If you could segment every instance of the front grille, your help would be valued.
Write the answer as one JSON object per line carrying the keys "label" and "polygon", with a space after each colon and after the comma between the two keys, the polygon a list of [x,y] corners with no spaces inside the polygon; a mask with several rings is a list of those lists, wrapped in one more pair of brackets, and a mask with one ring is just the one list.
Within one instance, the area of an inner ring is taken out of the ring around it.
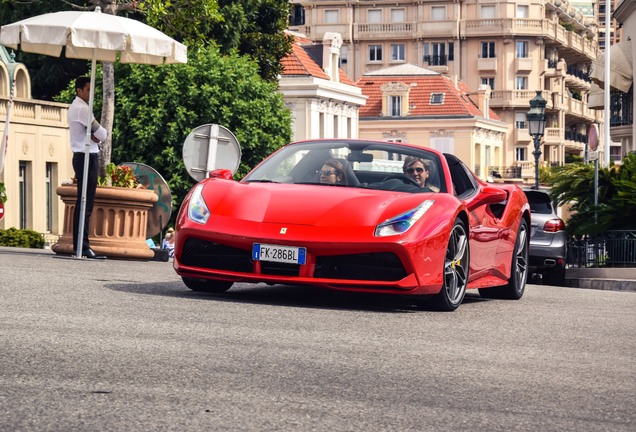
{"label": "front grille", "polygon": [[315,272],[314,276],[317,278],[325,278],[351,280],[392,281],[397,281],[405,277],[407,274],[400,260],[395,254],[386,252],[387,253],[374,253],[317,257]]}
{"label": "front grille", "polygon": [[292,264],[275,262],[271,262],[261,261],[261,274],[278,275],[284,276],[299,277],[299,272],[300,266],[297,264]]}
{"label": "front grille", "polygon": [[212,269],[252,273],[253,269],[251,257],[251,251],[205,241],[195,238],[191,238],[186,240],[181,256],[181,260],[183,265],[199,267]]}

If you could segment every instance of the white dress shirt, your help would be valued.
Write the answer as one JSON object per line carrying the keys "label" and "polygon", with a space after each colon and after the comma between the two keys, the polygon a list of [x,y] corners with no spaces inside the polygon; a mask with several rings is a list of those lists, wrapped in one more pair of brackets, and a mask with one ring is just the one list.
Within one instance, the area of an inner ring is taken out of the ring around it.
{"label": "white dress shirt", "polygon": [[[76,97],[70,106],[68,112],[68,120],[70,135],[71,150],[74,152],[84,152],[84,144],[86,132],[88,112],[88,104],[79,97]],[[94,136],[101,141],[105,140],[107,137],[107,130],[100,125],[93,133]],[[90,153],[99,153],[99,145],[91,139],[90,142]],[[94,115],[91,114],[91,121],[95,120]]]}

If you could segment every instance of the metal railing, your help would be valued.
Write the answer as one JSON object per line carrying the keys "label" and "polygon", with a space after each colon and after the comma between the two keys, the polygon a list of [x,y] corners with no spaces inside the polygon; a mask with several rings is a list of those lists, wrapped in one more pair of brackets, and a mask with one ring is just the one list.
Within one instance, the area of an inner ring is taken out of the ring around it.
{"label": "metal railing", "polygon": [[568,245],[567,264],[571,267],[636,267],[636,231],[616,230],[614,231],[608,231],[595,237],[591,237],[578,240],[571,240]]}
{"label": "metal railing", "polygon": [[447,65],[448,56],[444,55],[427,55],[423,57],[423,60],[428,63],[429,66],[443,66]]}

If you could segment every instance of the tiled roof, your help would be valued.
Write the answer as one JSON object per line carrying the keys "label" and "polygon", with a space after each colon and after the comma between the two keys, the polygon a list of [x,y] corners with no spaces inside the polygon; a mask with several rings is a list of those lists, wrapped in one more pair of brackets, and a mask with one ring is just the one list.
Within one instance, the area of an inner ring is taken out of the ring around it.
{"label": "tiled roof", "polygon": [[[295,40],[292,46],[292,52],[281,60],[282,68],[281,76],[311,76],[322,79],[329,80],[329,77],[317,63],[311,57],[303,47],[313,43],[309,39],[292,34]],[[355,86],[355,82],[349,78],[343,70],[339,68],[340,82],[344,84]]]}
{"label": "tiled roof", "polygon": [[[379,117],[382,113],[382,93],[380,89],[385,83],[398,82],[410,86],[409,99],[409,117],[416,116],[433,116],[440,117],[463,116],[484,117],[477,106],[469,96],[470,90],[463,82],[459,81],[457,88],[448,77],[414,66],[419,70],[428,72],[411,75],[387,75],[388,69],[383,73],[375,72],[363,75],[356,84],[362,89],[362,93],[368,97],[366,105],[360,107],[360,118],[367,117]],[[431,94],[443,93],[443,102],[439,104],[431,104]],[[501,120],[491,109],[488,117],[494,120]]]}

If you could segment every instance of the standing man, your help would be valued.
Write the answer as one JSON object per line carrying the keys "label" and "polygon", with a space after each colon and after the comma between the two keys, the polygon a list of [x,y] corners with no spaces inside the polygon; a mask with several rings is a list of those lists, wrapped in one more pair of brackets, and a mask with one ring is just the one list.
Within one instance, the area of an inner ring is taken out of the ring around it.
{"label": "standing man", "polygon": [[73,238],[73,245],[76,255],[81,207],[81,193],[84,181],[87,181],[86,196],[86,206],[82,244],[82,255],[87,258],[96,259],[105,259],[105,256],[97,255],[89,246],[89,222],[94,203],[99,169],[99,144],[107,138],[107,132],[95,119],[92,113],[90,155],[87,174],[83,172],[85,155],[84,150],[89,106],[90,90],[90,77],[80,77],[75,80],[76,97],[70,106],[68,112],[68,118],[71,149],[73,153],[72,163],[77,181],[77,198],[74,213]]}

